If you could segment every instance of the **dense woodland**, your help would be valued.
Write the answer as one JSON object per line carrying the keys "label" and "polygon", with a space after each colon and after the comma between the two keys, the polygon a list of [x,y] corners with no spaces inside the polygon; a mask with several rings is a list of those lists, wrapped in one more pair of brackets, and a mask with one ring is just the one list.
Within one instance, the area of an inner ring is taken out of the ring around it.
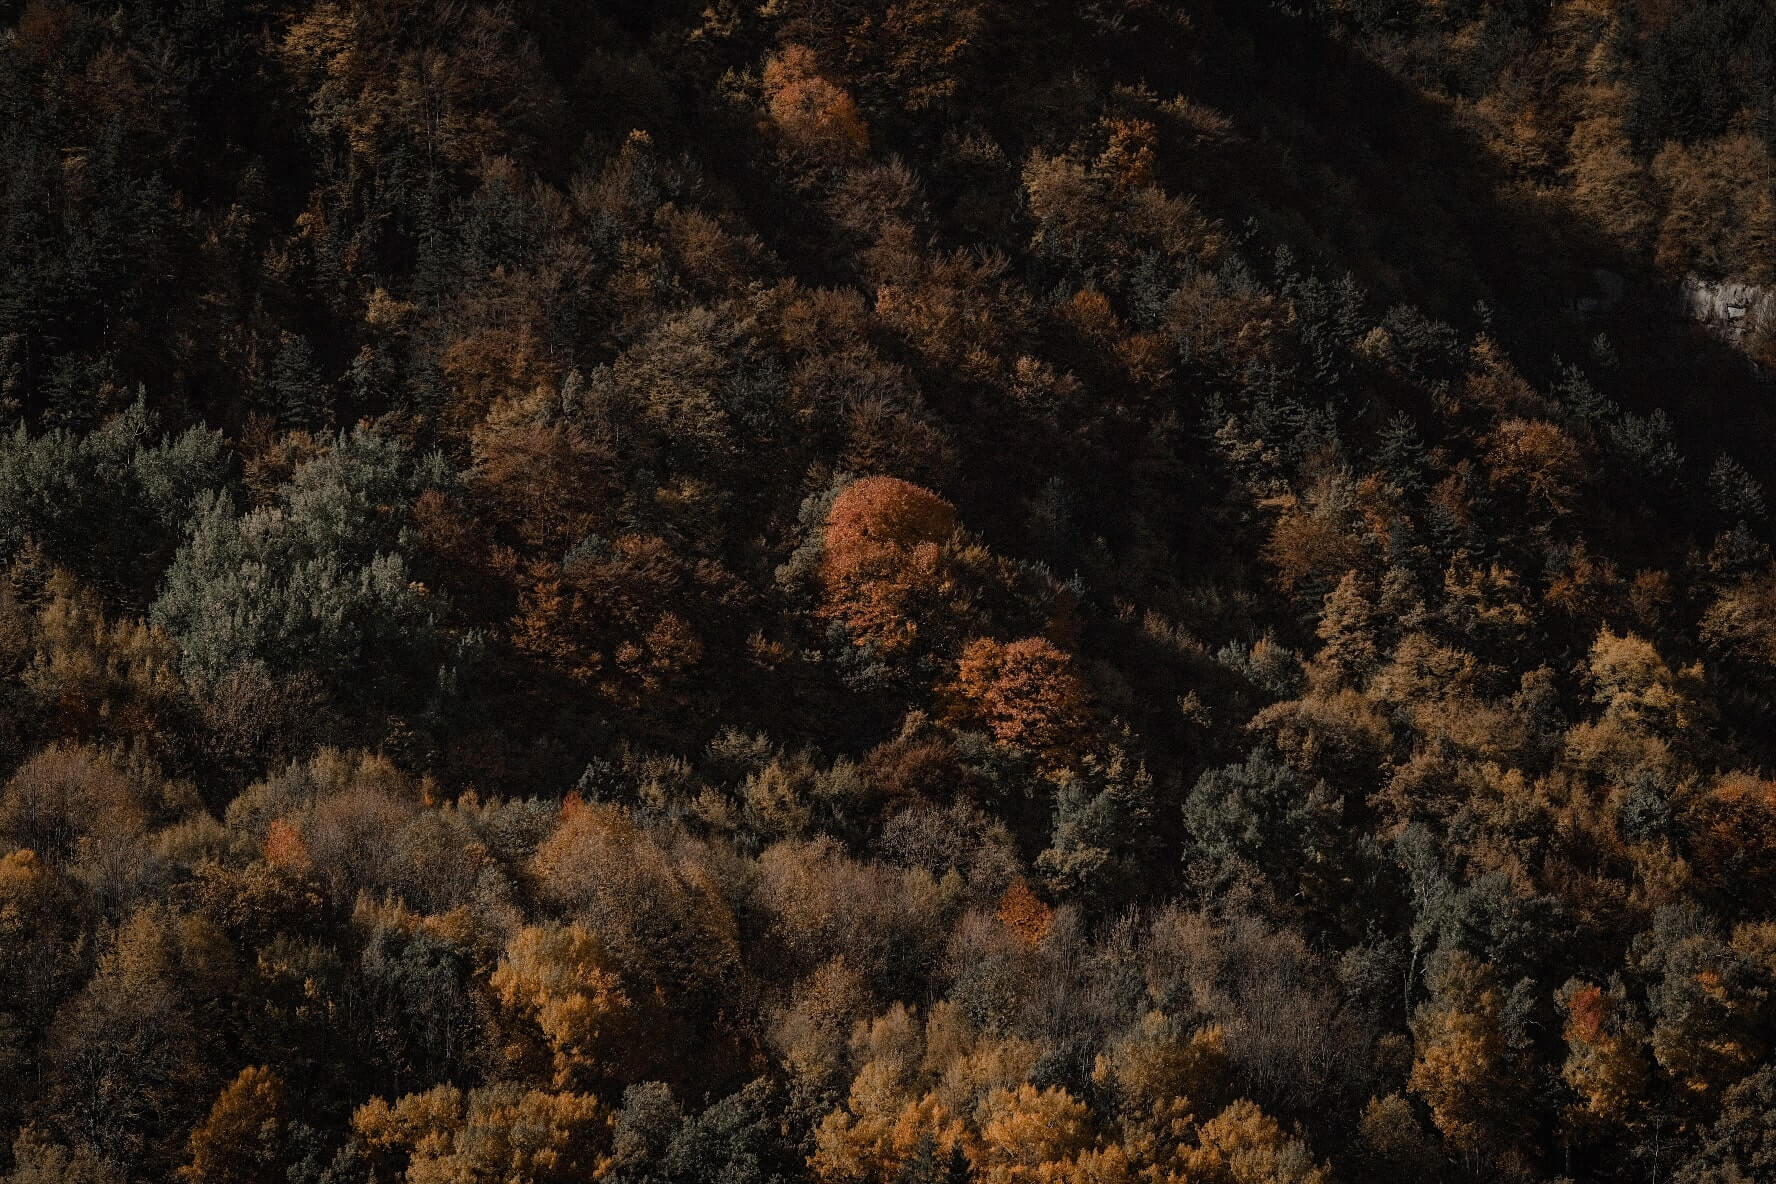
{"label": "dense woodland", "polygon": [[7,0],[0,8],[0,1179],[9,1184],[556,1184],[1317,1184],[1446,1180],[1739,1182],[1776,1179],[1776,506],[1776,335],[1696,325],[1676,301],[1686,279],[1776,285],[1776,6],[1755,0]]}

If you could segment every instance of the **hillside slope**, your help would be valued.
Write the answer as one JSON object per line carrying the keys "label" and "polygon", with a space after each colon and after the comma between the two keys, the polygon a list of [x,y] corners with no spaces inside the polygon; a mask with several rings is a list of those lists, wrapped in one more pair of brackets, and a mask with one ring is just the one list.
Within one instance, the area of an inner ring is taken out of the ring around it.
{"label": "hillside slope", "polygon": [[1769,503],[1776,263],[1776,17],[1757,0],[1095,0],[772,0],[771,4],[205,0],[107,5],[38,0],[0,7],[0,412],[0,858],[0,1180],[611,1181],[615,1184],[1731,1180],[1769,1175],[1776,1088],[1776,577]]}

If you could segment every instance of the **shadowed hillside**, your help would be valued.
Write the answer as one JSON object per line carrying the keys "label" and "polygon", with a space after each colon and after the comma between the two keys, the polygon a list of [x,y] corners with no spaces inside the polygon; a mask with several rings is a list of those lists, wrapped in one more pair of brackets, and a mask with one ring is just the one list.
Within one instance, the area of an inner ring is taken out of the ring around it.
{"label": "shadowed hillside", "polygon": [[774,0],[770,3],[30,1],[0,18],[0,976],[0,1182],[692,1184],[1331,1184],[1335,1181],[1733,1181],[1770,1175],[1776,1038],[1776,578],[1770,510],[1776,248],[1776,17],[1757,0],[1096,0]]}

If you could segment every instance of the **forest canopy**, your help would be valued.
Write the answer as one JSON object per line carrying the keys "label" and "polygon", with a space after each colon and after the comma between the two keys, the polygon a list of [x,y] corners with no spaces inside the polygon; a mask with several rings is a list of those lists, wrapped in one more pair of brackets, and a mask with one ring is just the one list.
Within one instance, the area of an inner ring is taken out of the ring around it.
{"label": "forest canopy", "polygon": [[1338,1181],[1735,1181],[1776,1178],[1776,465],[1776,10],[1762,0],[713,0],[13,0],[0,11],[0,1184],[553,1184],[1334,1184]]}

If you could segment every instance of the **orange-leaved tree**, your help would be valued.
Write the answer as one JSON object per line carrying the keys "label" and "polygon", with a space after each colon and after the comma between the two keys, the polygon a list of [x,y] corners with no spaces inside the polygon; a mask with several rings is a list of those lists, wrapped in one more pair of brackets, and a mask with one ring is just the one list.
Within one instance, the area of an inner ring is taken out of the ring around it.
{"label": "orange-leaved tree", "polygon": [[786,141],[794,148],[818,160],[838,164],[864,156],[869,148],[869,135],[850,93],[820,74],[813,51],[802,45],[789,45],[765,65],[763,80],[772,120]]}
{"label": "orange-leaved tree", "polygon": [[954,506],[930,491],[895,477],[868,477],[850,483],[838,494],[827,517],[821,576],[826,595],[822,614],[845,625],[860,644],[868,644],[884,655],[911,649],[918,635],[921,602],[929,601],[945,584],[944,546],[958,527]]}
{"label": "orange-leaved tree", "polygon": [[959,660],[956,688],[968,714],[980,718],[996,739],[1041,753],[1051,759],[1063,756],[1084,734],[1088,716],[1088,691],[1074,670],[1071,656],[1043,637],[1031,637],[1005,644],[984,638],[970,642]]}

